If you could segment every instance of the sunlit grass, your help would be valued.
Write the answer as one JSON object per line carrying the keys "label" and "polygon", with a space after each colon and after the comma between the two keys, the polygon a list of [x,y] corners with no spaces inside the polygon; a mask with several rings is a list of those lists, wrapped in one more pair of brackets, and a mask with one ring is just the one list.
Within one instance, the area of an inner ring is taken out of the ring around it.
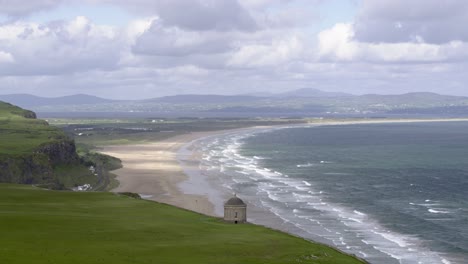
{"label": "sunlit grass", "polygon": [[331,263],[349,264],[362,262],[328,247],[310,242],[281,232],[250,224],[238,225],[229,224],[214,218],[162,204],[121,196],[111,193],[88,193],[62,192],[43,190],[31,187],[14,185],[0,185],[0,263],[167,263],[279,263]]}

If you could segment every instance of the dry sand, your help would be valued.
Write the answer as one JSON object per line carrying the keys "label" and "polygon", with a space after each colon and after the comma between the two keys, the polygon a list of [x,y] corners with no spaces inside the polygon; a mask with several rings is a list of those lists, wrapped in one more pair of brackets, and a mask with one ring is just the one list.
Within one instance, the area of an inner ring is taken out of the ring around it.
{"label": "dry sand", "polygon": [[[180,148],[191,141],[205,137],[218,134],[227,133],[227,131],[218,131],[214,132],[203,132],[191,133],[177,136],[161,141],[141,144],[108,146],[102,147],[100,152],[121,159],[123,168],[113,171],[121,185],[112,191],[117,192],[132,192],[140,194],[147,199],[169,204],[201,213],[208,215],[215,215],[214,209],[214,205],[207,195],[200,195],[188,194],[182,191],[179,184],[189,179],[189,178],[184,172],[177,159],[177,153]],[[198,159],[196,156],[191,158]]]}
{"label": "dry sand", "polygon": [[[142,195],[147,199],[169,204],[208,215],[220,216],[220,206],[222,209],[223,196],[218,193],[211,195],[215,192],[221,192],[208,184],[205,179],[189,179],[195,177],[204,178],[202,174],[187,175],[184,170],[198,171],[199,153],[194,153],[190,156],[184,158],[184,169],[177,158],[178,151],[185,145],[193,141],[204,137],[239,131],[244,129],[219,131],[190,133],[170,138],[162,141],[131,145],[106,146],[102,148],[101,152],[121,159],[123,168],[114,171],[121,185],[112,191],[119,192],[133,192]],[[328,121],[313,123],[309,125],[338,125],[372,123],[448,121],[468,121],[467,119],[448,119],[414,120],[375,120],[353,121]],[[183,188],[184,183],[189,188]],[[193,182],[187,185],[188,180]]]}

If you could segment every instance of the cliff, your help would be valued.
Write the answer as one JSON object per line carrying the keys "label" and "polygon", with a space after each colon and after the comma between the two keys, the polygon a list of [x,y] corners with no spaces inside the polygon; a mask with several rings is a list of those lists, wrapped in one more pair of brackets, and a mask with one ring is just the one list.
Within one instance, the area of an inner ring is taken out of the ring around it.
{"label": "cliff", "polygon": [[56,178],[55,167],[58,166],[68,165],[75,166],[80,165],[80,161],[76,151],[74,142],[72,140],[65,139],[46,143],[38,147],[36,151],[19,155],[4,155],[0,156],[0,182],[31,184],[43,184],[45,183],[58,184],[61,182]]}
{"label": "cliff", "polygon": [[58,173],[56,168],[63,167],[78,169],[88,176],[90,174],[81,163],[76,151],[75,143],[64,134],[60,129],[49,126],[47,122],[37,119],[35,113],[6,103],[0,102],[0,182],[31,184],[48,184],[52,186],[63,186],[80,182],[67,179],[67,185],[63,180],[65,172]]}

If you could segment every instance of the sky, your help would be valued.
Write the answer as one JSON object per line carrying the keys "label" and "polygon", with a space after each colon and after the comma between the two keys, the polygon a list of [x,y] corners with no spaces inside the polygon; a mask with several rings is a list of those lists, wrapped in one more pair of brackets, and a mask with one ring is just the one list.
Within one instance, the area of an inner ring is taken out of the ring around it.
{"label": "sky", "polygon": [[0,94],[26,93],[40,96],[51,97],[79,94],[87,94],[114,99],[140,99],[179,94],[230,94],[277,93],[302,88],[312,88],[328,91],[358,94],[398,94],[419,91],[468,96],[468,1],[460,0],[190,0],[0,0]]}

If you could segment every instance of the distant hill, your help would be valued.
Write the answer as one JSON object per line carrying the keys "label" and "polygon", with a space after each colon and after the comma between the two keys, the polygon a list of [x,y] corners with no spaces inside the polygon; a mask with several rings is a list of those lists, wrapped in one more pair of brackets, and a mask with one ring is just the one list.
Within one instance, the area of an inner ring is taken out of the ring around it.
{"label": "distant hill", "polygon": [[214,104],[237,103],[241,103],[257,101],[264,98],[254,96],[242,95],[204,95],[189,94],[185,95],[168,96],[146,100],[143,101],[148,102],[173,103],[174,104],[198,104],[196,103],[205,104]]}
{"label": "distant hill", "polygon": [[346,93],[338,92],[329,92],[311,88],[301,88],[303,89],[299,89],[282,93],[276,94],[275,93],[274,97],[345,97],[352,96],[354,95]]}
{"label": "distant hill", "polygon": [[[39,113],[43,116],[47,113],[96,113],[97,117],[101,113],[138,113],[143,115],[204,117],[205,116],[234,116],[238,115],[254,117],[263,116],[273,117],[295,115],[305,116],[344,115],[362,116],[377,115],[382,116],[409,113],[425,113],[429,116],[451,115],[460,116],[467,116],[468,97],[443,95],[426,92],[420,92],[392,95],[381,95],[377,94],[355,95],[345,93],[327,92],[315,89],[305,88],[278,94],[260,93],[253,95],[207,95],[191,94],[168,96],[144,100],[115,101],[87,95],[78,95],[54,98],[45,98],[27,95],[13,95],[7,96],[10,101],[15,101],[20,105]],[[412,109],[406,112],[405,109]]]}
{"label": "distant hill", "polygon": [[426,92],[412,92],[414,93],[409,93],[394,95],[390,95],[368,94],[360,96],[361,98],[370,100],[379,101],[392,101],[398,103],[402,103],[406,102],[413,103],[424,103],[437,102],[450,101],[454,101],[462,99],[467,99],[467,97],[456,96],[446,95],[442,95],[434,93]]}
{"label": "distant hill", "polygon": [[31,108],[39,106],[71,105],[96,104],[108,103],[113,102],[113,100],[105,99],[98,97],[89,95],[81,94],[60,97],[50,98],[46,97],[42,97],[26,94],[11,94],[9,95],[0,95],[0,100],[6,102],[25,108]]}

